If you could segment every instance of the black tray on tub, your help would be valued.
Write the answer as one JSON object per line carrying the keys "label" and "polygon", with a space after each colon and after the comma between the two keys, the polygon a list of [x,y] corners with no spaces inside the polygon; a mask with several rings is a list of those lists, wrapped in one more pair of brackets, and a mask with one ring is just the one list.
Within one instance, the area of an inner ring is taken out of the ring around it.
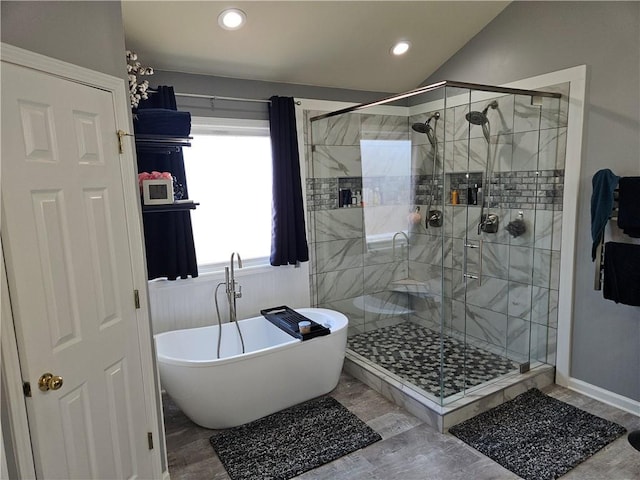
{"label": "black tray on tub", "polygon": [[[330,329],[304,316],[292,309],[286,306],[280,306],[262,310],[260,312],[266,319],[285,332],[304,341],[320,336],[329,335]],[[298,325],[299,321],[309,321],[311,325],[310,333],[300,333]]]}

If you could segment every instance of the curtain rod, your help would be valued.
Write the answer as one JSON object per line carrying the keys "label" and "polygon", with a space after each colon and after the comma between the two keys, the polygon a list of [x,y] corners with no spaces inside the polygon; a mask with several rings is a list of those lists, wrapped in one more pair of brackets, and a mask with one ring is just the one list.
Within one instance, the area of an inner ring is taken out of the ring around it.
{"label": "curtain rod", "polygon": [[[234,97],[223,96],[213,95],[208,95],[187,93],[183,93],[175,92],[174,95],[177,96],[193,98],[201,98],[215,101],[215,100],[238,101],[244,102],[267,103],[271,103],[270,99],[257,99]],[[146,90],[151,93],[156,93],[158,91],[151,89]],[[299,101],[295,101],[296,105],[300,105],[302,103]]]}
{"label": "curtain rod", "polygon": [[232,97],[213,95],[192,94],[188,93],[180,93],[176,92],[175,95],[177,96],[193,98],[202,98],[212,100],[219,100],[238,101],[247,102],[266,103],[270,103],[270,100],[266,99],[253,99],[236,97]]}

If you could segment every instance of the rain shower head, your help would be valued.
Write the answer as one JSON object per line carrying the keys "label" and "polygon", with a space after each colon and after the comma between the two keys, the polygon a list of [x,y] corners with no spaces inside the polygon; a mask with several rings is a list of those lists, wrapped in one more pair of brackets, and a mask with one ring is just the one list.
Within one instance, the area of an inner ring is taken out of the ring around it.
{"label": "rain shower head", "polygon": [[477,111],[472,111],[466,114],[466,120],[472,124],[477,125],[485,125],[488,121],[487,113],[490,108],[494,109],[498,108],[498,102],[494,100],[487,105],[481,112]]}

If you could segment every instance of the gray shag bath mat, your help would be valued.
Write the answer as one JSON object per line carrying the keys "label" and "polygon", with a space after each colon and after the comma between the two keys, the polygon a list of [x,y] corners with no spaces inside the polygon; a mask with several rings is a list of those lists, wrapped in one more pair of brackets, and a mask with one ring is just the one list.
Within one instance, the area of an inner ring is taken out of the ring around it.
{"label": "gray shag bath mat", "polygon": [[508,402],[476,416],[449,429],[449,432],[509,470],[526,480],[547,480],[556,479],[576,466],[611,442],[624,434],[627,429],[617,424],[586,412],[566,403],[546,395],[536,389],[531,389]]}
{"label": "gray shag bath mat", "polygon": [[381,439],[380,435],[373,430],[332,397],[326,396],[297,405],[244,425],[221,431],[209,439],[211,443],[232,480],[286,480],[371,444]]}

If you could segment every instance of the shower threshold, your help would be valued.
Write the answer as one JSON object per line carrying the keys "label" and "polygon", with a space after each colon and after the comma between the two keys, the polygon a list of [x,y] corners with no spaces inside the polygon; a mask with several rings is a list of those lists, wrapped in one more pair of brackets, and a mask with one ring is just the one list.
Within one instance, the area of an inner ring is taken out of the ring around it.
{"label": "shower threshold", "polygon": [[533,364],[528,372],[522,374],[510,373],[486,383],[447,397],[444,406],[430,393],[406,382],[396,375],[382,368],[355,352],[347,349],[343,370],[370,387],[392,402],[406,410],[442,433],[446,432],[450,427],[503,403],[532,388],[541,388],[554,383],[555,377],[555,366],[546,364]]}

